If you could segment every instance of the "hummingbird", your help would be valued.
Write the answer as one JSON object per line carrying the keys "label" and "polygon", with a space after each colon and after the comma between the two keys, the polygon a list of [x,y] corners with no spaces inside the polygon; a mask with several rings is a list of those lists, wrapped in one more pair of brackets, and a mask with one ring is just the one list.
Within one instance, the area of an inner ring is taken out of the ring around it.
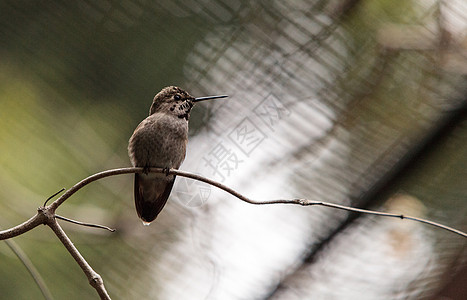
{"label": "hummingbird", "polygon": [[[155,95],[147,117],[137,126],[129,141],[128,152],[131,163],[134,167],[143,167],[143,173],[136,173],[134,179],[134,199],[137,213],[144,225],[148,225],[155,219],[165,205],[172,189],[176,176],[167,174],[170,168],[178,169],[185,158],[188,138],[188,123],[191,110],[195,103],[206,100],[225,98],[226,95],[211,96],[195,98],[181,88],[173,86],[167,86]],[[148,172],[151,167],[165,168],[166,174]]]}

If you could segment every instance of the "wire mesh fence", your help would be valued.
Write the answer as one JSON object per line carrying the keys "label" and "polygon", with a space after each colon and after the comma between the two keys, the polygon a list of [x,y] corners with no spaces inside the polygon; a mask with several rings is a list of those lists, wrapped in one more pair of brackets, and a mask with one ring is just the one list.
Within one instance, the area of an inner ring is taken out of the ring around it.
{"label": "wire mesh fence", "polygon": [[[0,207],[7,211],[2,228],[25,219],[47,191],[72,183],[93,172],[127,164],[126,143],[132,129],[145,115],[154,94],[165,85],[180,85],[196,96],[224,93],[231,97],[195,107],[190,120],[190,141],[183,169],[215,179],[257,200],[298,197],[424,217],[466,230],[466,126],[467,16],[464,1],[230,1],[162,1],[156,3],[144,1],[103,1],[72,3],[43,2],[37,3],[4,1],[0,7],[1,78],[1,102],[2,144]],[[209,186],[178,177],[168,206],[149,229],[140,227],[133,209],[131,179],[121,178],[103,182],[62,207],[67,215],[117,226],[118,234],[110,236],[68,227],[76,243],[103,277],[114,299],[434,299],[441,296],[464,300],[467,292],[457,284],[466,265],[465,240],[455,235],[411,222],[350,214],[325,208],[281,206],[251,207]],[[22,248],[38,265],[55,297],[77,299],[94,296],[78,269],[69,272],[64,251],[45,236],[22,238]],[[37,294],[10,283],[24,277],[2,248],[0,260],[5,262],[0,282],[8,300]],[[41,170],[24,175],[25,167]],[[12,197],[11,188],[18,202],[2,200]]]}

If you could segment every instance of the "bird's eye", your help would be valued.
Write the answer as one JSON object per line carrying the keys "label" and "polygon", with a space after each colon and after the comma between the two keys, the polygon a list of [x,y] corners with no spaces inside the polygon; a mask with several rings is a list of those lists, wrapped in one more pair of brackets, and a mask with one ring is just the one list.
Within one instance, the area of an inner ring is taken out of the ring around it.
{"label": "bird's eye", "polygon": [[175,100],[180,100],[181,98],[182,97],[178,94],[177,93],[174,97]]}

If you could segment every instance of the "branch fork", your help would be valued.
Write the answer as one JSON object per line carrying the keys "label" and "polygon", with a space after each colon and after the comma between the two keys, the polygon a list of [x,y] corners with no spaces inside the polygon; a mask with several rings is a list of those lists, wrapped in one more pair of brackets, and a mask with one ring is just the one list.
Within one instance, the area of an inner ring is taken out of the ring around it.
{"label": "branch fork", "polygon": [[[102,278],[98,273],[94,271],[77,249],[56,220],[61,219],[70,222],[81,225],[107,229],[113,231],[109,228],[104,226],[79,222],[55,214],[56,209],[75,193],[88,184],[105,177],[113,176],[122,174],[139,173],[146,171],[142,168],[132,167],[134,168],[122,168],[109,170],[97,173],[82,180],[69,189],[61,196],[49,205],[46,205],[47,201],[56,196],[59,192],[50,197],[44,204],[44,206],[38,208],[36,215],[21,224],[6,230],[0,231],[0,240],[12,238],[25,233],[42,224],[49,226],[57,236],[81,268],[86,275],[91,286],[95,288],[101,299],[111,299],[105,288]],[[306,199],[284,199],[261,201],[255,201],[243,195],[227,186],[213,180],[195,174],[174,169],[150,168],[149,172],[176,175],[204,182],[217,187],[245,202],[256,205],[277,204],[294,204],[304,206],[316,205],[360,213],[410,220],[434,226],[457,234],[467,238],[467,233],[461,231],[432,221],[400,214],[387,213],[356,208],[325,202]]]}

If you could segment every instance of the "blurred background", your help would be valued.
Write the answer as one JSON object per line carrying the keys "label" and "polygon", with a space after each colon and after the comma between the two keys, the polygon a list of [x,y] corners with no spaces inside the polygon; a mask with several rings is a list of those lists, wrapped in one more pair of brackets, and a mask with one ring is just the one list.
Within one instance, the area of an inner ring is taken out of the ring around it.
{"label": "blurred background", "polygon": [[[9,228],[31,217],[48,196],[94,173],[108,169],[129,166],[127,142],[137,124],[147,116],[153,96],[166,85],[178,85],[196,96],[228,94],[230,98],[198,104],[192,112],[187,157],[181,168],[217,180],[256,200],[306,198],[426,218],[467,231],[467,5],[465,0],[395,0],[267,1],[217,0],[188,1],[102,0],[66,2],[40,1],[0,1],[0,227]],[[286,205],[251,206],[213,187],[179,177],[165,209],[151,226],[143,227],[133,207],[133,176],[121,175],[100,180],[79,191],[56,211],[63,216],[117,228],[116,234],[60,222],[88,262],[101,274],[112,299],[467,299],[467,240],[450,232],[414,222],[348,213],[327,208]],[[55,299],[97,299],[97,294],[64,247],[47,227],[41,226],[13,240],[37,268]],[[0,245],[0,299],[43,299],[41,292],[14,252],[3,241]]]}

